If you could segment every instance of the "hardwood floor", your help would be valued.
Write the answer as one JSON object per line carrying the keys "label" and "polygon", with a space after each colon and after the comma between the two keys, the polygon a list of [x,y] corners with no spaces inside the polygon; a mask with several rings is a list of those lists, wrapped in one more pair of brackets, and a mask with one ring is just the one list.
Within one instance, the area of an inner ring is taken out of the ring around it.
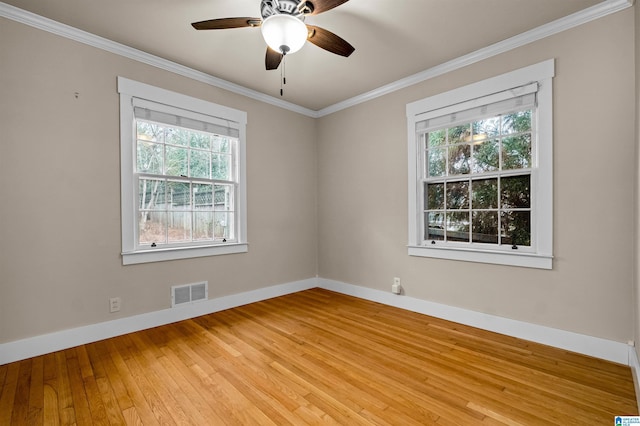
{"label": "hardwood floor", "polygon": [[615,415],[638,414],[630,369],[627,367],[318,289],[314,289],[189,320],[0,366],[0,425],[113,424],[276,425],[327,424],[362,425],[613,425]]}

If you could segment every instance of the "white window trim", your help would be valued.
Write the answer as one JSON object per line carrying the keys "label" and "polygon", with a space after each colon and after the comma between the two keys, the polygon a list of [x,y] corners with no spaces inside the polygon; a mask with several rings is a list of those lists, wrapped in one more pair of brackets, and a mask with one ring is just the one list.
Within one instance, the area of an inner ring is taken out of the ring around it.
{"label": "white window trim", "polygon": [[[120,98],[121,196],[122,260],[124,265],[238,253],[248,252],[247,232],[246,185],[246,135],[247,113],[238,110],[121,77],[118,77],[117,81]],[[136,195],[134,191],[134,164],[136,153],[136,147],[134,139],[134,120],[133,101],[134,97],[220,118],[238,123],[239,128],[238,147],[238,163],[239,167],[237,192],[235,196],[238,217],[237,224],[237,241],[233,243],[215,243],[208,245],[199,245],[191,247],[180,247],[136,250],[135,245],[136,225]]]}
{"label": "white window trim", "polygon": [[[408,132],[408,214],[408,255],[415,256],[546,269],[552,269],[553,251],[553,136],[552,79],[555,74],[555,60],[551,59],[533,65],[407,104],[406,108]],[[531,173],[532,185],[536,194],[533,209],[535,216],[535,224],[532,228],[532,237],[536,242],[535,253],[507,252],[488,249],[449,247],[432,247],[421,245],[421,210],[418,205],[422,189],[418,183],[420,179],[418,175],[420,156],[416,127],[416,123],[422,120],[422,115],[428,112],[525,85],[534,82],[538,82],[536,131],[538,136],[537,148],[535,151],[537,168]]]}

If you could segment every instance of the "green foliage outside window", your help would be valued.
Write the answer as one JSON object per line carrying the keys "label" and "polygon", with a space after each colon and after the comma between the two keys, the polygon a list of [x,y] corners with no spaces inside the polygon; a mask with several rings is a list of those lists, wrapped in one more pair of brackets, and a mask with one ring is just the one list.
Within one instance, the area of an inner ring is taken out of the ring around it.
{"label": "green foliage outside window", "polygon": [[188,241],[222,240],[234,237],[232,227],[234,204],[233,138],[177,127],[168,126],[137,119],[136,172],[139,176],[138,209],[139,213],[138,244],[163,244]]}
{"label": "green foliage outside window", "polygon": [[516,246],[531,246],[531,184],[530,169],[532,165],[532,110],[525,110],[460,124],[452,127],[433,130],[425,135],[425,186],[424,190],[425,216],[425,239],[433,241],[451,241]]}

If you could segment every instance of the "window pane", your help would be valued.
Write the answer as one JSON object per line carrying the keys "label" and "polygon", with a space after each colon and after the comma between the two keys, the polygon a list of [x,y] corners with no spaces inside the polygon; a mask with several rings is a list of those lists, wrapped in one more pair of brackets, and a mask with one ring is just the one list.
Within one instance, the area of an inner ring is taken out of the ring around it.
{"label": "window pane", "polygon": [[137,172],[156,174],[163,174],[163,151],[164,145],[156,143],[138,140],[137,145]]}
{"label": "window pane", "polygon": [[192,186],[194,208],[198,210],[213,210],[213,185],[207,184],[200,184],[194,183]]}
{"label": "window pane", "polygon": [[231,232],[230,233],[231,225],[231,213],[221,212],[214,212],[214,238],[230,238]]}
{"label": "window pane", "polygon": [[472,232],[472,241],[478,243],[483,243],[498,244],[498,212],[473,212],[472,215],[473,219],[472,224],[473,231]]}
{"label": "window pane", "polygon": [[212,151],[220,153],[231,153],[231,140],[225,137],[221,136],[215,135],[212,142]]}
{"label": "window pane", "polygon": [[425,229],[425,240],[444,240],[444,226],[445,214],[442,212],[430,212],[425,215],[427,225],[427,229]]}
{"label": "window pane", "polygon": [[470,141],[471,129],[471,124],[465,124],[448,129],[448,143],[451,144],[462,143]]}
{"label": "window pane", "polygon": [[502,122],[502,134],[529,132],[531,131],[531,110],[526,111],[515,112],[510,114],[504,114]]}
{"label": "window pane", "polygon": [[139,210],[164,210],[166,206],[165,197],[165,181],[156,179],[139,179]]}
{"label": "window pane", "polygon": [[447,209],[469,209],[469,181],[462,181],[460,182],[452,182],[446,184],[447,205]]}
{"label": "window pane", "polygon": [[171,127],[167,129],[166,136],[166,143],[168,144],[184,146],[188,146],[191,136],[193,132],[182,128]]}
{"label": "window pane", "polygon": [[470,145],[467,144],[463,145],[458,145],[449,147],[449,174],[451,175],[468,174],[470,171],[470,165],[471,149]]}
{"label": "window pane", "polygon": [[428,140],[428,146],[429,148],[441,146],[446,144],[446,132],[445,128],[440,130],[434,131],[427,134]]}
{"label": "window pane", "polygon": [[211,157],[211,153],[207,151],[196,150],[192,150],[190,157],[190,176],[197,178],[204,178],[209,179],[211,166],[210,165]]}
{"label": "window pane", "polygon": [[499,144],[498,140],[489,140],[473,144],[473,173],[482,173],[499,170]]}
{"label": "window pane", "polygon": [[501,213],[501,238],[502,244],[522,246],[531,246],[531,231],[530,226],[531,212],[527,211],[509,211]]}
{"label": "window pane", "polygon": [[473,135],[472,140],[475,144],[475,142],[498,136],[500,133],[500,117],[492,117],[481,120],[472,123],[472,127]]}
{"label": "window pane", "polygon": [[205,211],[197,211],[193,213],[194,221],[193,240],[209,240],[213,239],[213,217],[214,213]]}
{"label": "window pane", "polygon": [[503,141],[502,153],[503,159],[503,169],[508,170],[524,168],[528,168],[531,167],[531,134],[525,134],[519,136],[504,138]]}
{"label": "window pane", "polygon": [[138,119],[136,124],[137,128],[137,139],[140,140],[150,141],[162,143],[164,142],[164,127],[160,125],[139,120]]}
{"label": "window pane", "polygon": [[165,211],[146,211],[139,213],[138,236],[139,244],[150,244],[154,243],[159,244],[166,244],[167,224],[167,216]]}
{"label": "window pane", "polygon": [[218,211],[227,210],[233,210],[233,187],[230,185],[214,185],[214,209]]}
{"label": "window pane", "polygon": [[472,209],[498,209],[498,181],[496,177],[492,179],[488,179],[472,180]]}
{"label": "window pane", "polygon": [[460,241],[469,242],[469,212],[451,212],[447,214],[446,237],[448,241]]}
{"label": "window pane", "polygon": [[183,182],[167,182],[167,195],[169,203],[168,209],[183,210],[190,209],[191,205],[190,192],[190,184]]}
{"label": "window pane", "polygon": [[191,212],[168,212],[168,243],[177,242],[191,241]]}
{"label": "window pane", "polygon": [[212,179],[228,180],[232,180],[231,175],[231,156],[226,154],[214,154],[212,160]]}
{"label": "window pane", "polygon": [[500,200],[502,209],[517,208],[530,208],[530,175],[520,175],[522,176],[501,177],[501,196]]}
{"label": "window pane", "polygon": [[165,174],[172,176],[187,176],[188,170],[188,150],[184,148],[180,148],[171,146],[166,146],[166,158],[165,162],[166,166]]}
{"label": "window pane", "polygon": [[440,210],[444,209],[444,183],[440,183],[438,184],[429,184],[425,185],[426,189],[425,197],[425,201],[426,209],[431,210]]}
{"label": "window pane", "polygon": [[210,134],[203,133],[197,132],[191,132],[190,139],[190,146],[193,148],[197,148],[207,150],[211,150],[211,138]]}
{"label": "window pane", "polygon": [[444,176],[446,169],[446,148],[435,148],[427,150],[427,175],[430,177]]}

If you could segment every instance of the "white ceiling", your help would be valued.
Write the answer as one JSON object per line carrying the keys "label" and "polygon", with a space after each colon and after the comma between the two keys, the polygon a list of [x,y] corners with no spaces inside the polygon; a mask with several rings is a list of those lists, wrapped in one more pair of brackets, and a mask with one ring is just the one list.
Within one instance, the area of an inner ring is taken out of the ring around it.
{"label": "white ceiling", "polygon": [[[351,0],[346,3],[320,15],[307,17],[306,23],[326,28],[350,42],[357,50],[348,58],[337,56],[308,43],[298,52],[287,57],[284,100],[314,111],[323,109],[510,38],[602,3],[609,3],[613,0]],[[279,98],[280,71],[266,71],[264,66],[265,44],[258,28],[200,31],[194,30],[189,23],[208,19],[230,17],[260,17],[259,0],[4,0],[5,3],[50,19],[160,57],[267,95]]]}

